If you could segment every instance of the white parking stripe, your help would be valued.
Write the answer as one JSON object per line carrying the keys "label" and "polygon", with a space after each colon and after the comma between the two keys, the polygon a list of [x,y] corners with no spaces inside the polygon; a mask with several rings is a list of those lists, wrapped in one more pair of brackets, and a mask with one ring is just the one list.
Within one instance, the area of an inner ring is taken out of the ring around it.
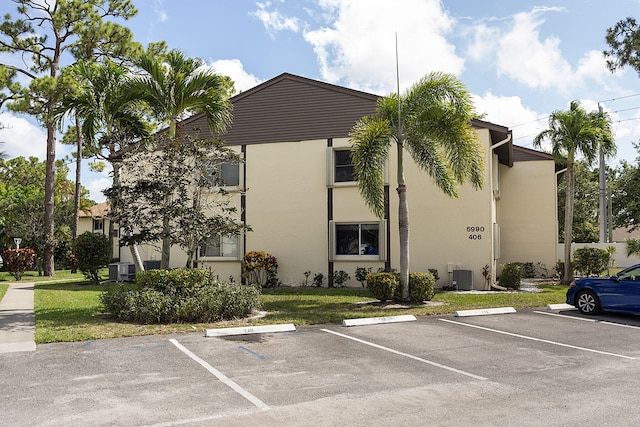
{"label": "white parking stripe", "polygon": [[447,370],[473,378],[479,380],[488,380],[488,378],[480,376],[460,370],[444,365],[434,362],[415,356],[392,349],[376,344],[357,338],[347,335],[326,329],[321,329],[322,331],[355,341],[363,344],[399,355],[440,368]]}
{"label": "white parking stripe", "polygon": [[223,374],[205,361],[197,356],[174,339],[170,339],[170,342],[174,344],[180,350],[202,366],[215,376],[221,381],[262,410],[269,410],[270,408],[266,404]]}
{"label": "white parking stripe", "polygon": [[590,322],[603,324],[621,327],[636,329],[640,329],[640,326],[631,325],[618,323],[607,321],[596,319],[591,319],[564,315],[557,313],[553,313],[537,311],[534,311],[534,313],[547,315],[561,317],[574,320],[578,320]]}
{"label": "white parking stripe", "polygon": [[506,335],[529,340],[575,349],[599,354],[612,356],[632,360],[636,358],[628,356],[586,348],[552,341],[528,336],[512,333],[495,329],[459,322],[446,319],[439,319],[441,321],[459,325],[474,328]]}

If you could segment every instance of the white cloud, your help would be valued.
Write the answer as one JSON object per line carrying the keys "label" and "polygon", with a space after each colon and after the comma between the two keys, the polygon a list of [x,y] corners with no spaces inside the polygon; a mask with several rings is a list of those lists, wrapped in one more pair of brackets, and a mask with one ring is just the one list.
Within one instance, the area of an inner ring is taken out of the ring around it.
{"label": "white cloud", "polygon": [[277,10],[270,11],[268,9],[272,7],[272,2],[267,2],[263,3],[257,2],[258,10],[250,13],[250,15],[255,17],[262,22],[271,38],[273,39],[278,32],[287,30],[294,32],[298,32],[300,28],[300,22],[298,18],[294,17],[287,17],[283,15]]}
{"label": "white cloud", "polygon": [[88,179],[82,179],[82,185],[90,191],[90,198],[98,203],[104,202],[106,198],[102,192],[103,190],[112,187],[112,181],[110,177],[107,177],[101,174],[89,173]]}
{"label": "white cloud", "polygon": [[239,59],[225,59],[223,60],[217,60],[211,63],[211,67],[219,74],[229,76],[234,81],[235,87],[237,93],[247,90],[261,83],[261,80],[252,74],[248,73]]}
{"label": "white cloud", "polygon": [[563,92],[567,92],[567,87],[576,83],[576,78],[570,65],[564,57],[560,49],[560,39],[553,36],[542,40],[538,29],[545,21],[539,16],[546,11],[560,11],[560,8],[535,8],[530,12],[519,13],[514,16],[513,25],[510,31],[506,32],[499,41],[499,47],[497,51],[497,65],[499,75],[505,75],[514,80],[533,88],[554,88]]}
{"label": "white cloud", "polygon": [[373,0],[356,2],[345,0],[319,0],[319,5],[331,19],[329,26],[306,29],[304,39],[312,45],[320,64],[321,76],[327,81],[382,94],[394,91],[396,86],[396,64],[395,37],[397,33],[401,89],[406,88],[430,71],[442,71],[459,75],[464,67],[464,60],[456,54],[454,45],[446,40],[445,36],[451,29],[454,22],[438,0],[406,0],[391,2],[384,0]]}
{"label": "white cloud", "polygon": [[163,23],[169,20],[169,17],[167,13],[164,9],[162,0],[156,0],[153,5],[153,10],[157,17],[158,21]]}
{"label": "white cloud", "polygon": [[472,40],[468,45],[466,51],[466,55],[472,60],[479,63],[485,61],[489,58],[493,58],[495,55],[497,47],[498,47],[494,41],[499,38],[499,29],[489,27],[485,24],[481,24],[471,28]]}
{"label": "white cloud", "polygon": [[46,134],[45,129],[35,125],[25,118],[19,117],[9,113],[0,113],[0,123],[4,128],[0,130],[0,139],[3,143],[0,150],[5,152],[9,158],[19,157],[21,156],[28,157],[33,156],[43,160],[46,158]]}
{"label": "white cloud", "polygon": [[522,99],[518,96],[497,96],[487,91],[483,96],[474,95],[474,102],[477,112],[484,115],[483,120],[510,128],[513,132],[514,144],[531,148],[533,138],[539,133],[544,130],[547,124],[545,119],[547,115],[541,115],[522,104]]}

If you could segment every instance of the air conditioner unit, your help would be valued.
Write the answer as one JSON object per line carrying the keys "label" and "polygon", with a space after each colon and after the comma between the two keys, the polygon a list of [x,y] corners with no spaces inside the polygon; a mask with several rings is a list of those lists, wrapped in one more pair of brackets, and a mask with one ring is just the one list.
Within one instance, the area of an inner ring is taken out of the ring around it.
{"label": "air conditioner unit", "polygon": [[109,273],[109,280],[118,282],[129,281],[133,280],[135,277],[135,265],[130,262],[116,262],[108,265]]}
{"label": "air conditioner unit", "polygon": [[471,270],[453,270],[453,282],[456,283],[457,290],[473,290],[473,274]]}

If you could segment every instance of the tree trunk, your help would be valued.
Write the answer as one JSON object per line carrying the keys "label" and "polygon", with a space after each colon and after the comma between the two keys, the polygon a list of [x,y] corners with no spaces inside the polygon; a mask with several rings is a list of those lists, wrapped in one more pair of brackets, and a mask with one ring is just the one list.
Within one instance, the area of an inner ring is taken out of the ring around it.
{"label": "tree trunk", "polygon": [[44,241],[43,270],[45,276],[55,276],[54,251],[55,242],[54,237],[54,202],[55,180],[56,141],[55,132],[55,128],[53,124],[47,123],[47,147],[46,160],[45,191],[44,206],[45,204],[44,217]]}
{"label": "tree trunk", "polygon": [[[396,190],[399,198],[398,215],[399,232],[400,270],[400,285],[402,289],[402,293],[401,297],[403,301],[409,301],[410,297],[409,280],[409,264],[410,260],[409,249],[409,224],[408,201],[406,195],[406,187],[404,178],[403,163],[403,144],[400,137],[397,143],[397,174],[398,186]],[[399,133],[401,136],[401,129]]]}
{"label": "tree trunk", "polygon": [[136,244],[133,244],[129,246],[132,257],[133,260],[135,265],[136,271],[144,271],[144,266],[139,253],[138,248]]}
{"label": "tree trunk", "polygon": [[564,269],[562,283],[568,285],[573,279],[573,271],[571,263],[572,232],[574,203],[574,165],[570,158],[567,165],[566,178],[565,218],[564,249]]}
{"label": "tree trunk", "polygon": [[168,216],[163,219],[163,229],[164,235],[162,239],[162,243],[161,264],[160,269],[168,269],[169,267],[170,256],[171,244],[171,239],[169,235],[170,231],[170,222]]}
{"label": "tree trunk", "polygon": [[[135,265],[136,272],[139,271],[144,271],[144,266],[139,253],[138,248],[136,244],[131,244],[133,245],[129,245],[130,252]],[[116,164],[112,161],[111,163],[113,168],[113,186],[119,189],[120,181],[120,165]],[[115,200],[110,200],[110,208],[112,216],[110,221],[111,225],[118,218],[114,214],[119,214],[119,210],[117,208]],[[110,159],[115,159],[115,152],[112,148],[110,155]]]}
{"label": "tree trunk", "polygon": [[402,287],[402,300],[407,302],[410,298],[409,281],[409,226],[408,203],[406,195],[406,185],[400,185],[396,190],[399,197],[398,219],[399,225],[400,261],[400,284]]}
{"label": "tree trunk", "polygon": [[76,125],[77,147],[76,167],[75,178],[74,210],[74,215],[72,227],[72,239],[75,240],[78,234],[78,226],[80,206],[81,190],[81,173],[82,157],[83,141],[80,126],[80,118],[76,115],[75,119]]}

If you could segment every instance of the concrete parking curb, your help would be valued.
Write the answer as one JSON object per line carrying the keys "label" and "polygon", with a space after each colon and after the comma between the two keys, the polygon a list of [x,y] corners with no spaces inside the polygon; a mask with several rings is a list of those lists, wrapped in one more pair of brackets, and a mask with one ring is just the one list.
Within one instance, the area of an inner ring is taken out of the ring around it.
{"label": "concrete parking curb", "polygon": [[488,315],[503,314],[516,313],[516,310],[512,307],[501,307],[497,308],[492,308],[482,309],[468,310],[456,311],[455,314],[456,317],[464,317],[477,316]]}
{"label": "concrete parking curb", "polygon": [[378,324],[393,323],[411,321],[417,321],[416,317],[412,315],[401,315],[397,316],[391,316],[371,318],[365,318],[347,319],[343,320],[342,325],[346,327],[355,326],[361,326]]}
{"label": "concrete parking curb", "polygon": [[253,326],[243,327],[223,328],[206,330],[205,337],[214,337],[238,335],[243,335],[264,333],[285,332],[295,331],[296,329],[295,325],[291,324],[281,324],[277,325]]}

